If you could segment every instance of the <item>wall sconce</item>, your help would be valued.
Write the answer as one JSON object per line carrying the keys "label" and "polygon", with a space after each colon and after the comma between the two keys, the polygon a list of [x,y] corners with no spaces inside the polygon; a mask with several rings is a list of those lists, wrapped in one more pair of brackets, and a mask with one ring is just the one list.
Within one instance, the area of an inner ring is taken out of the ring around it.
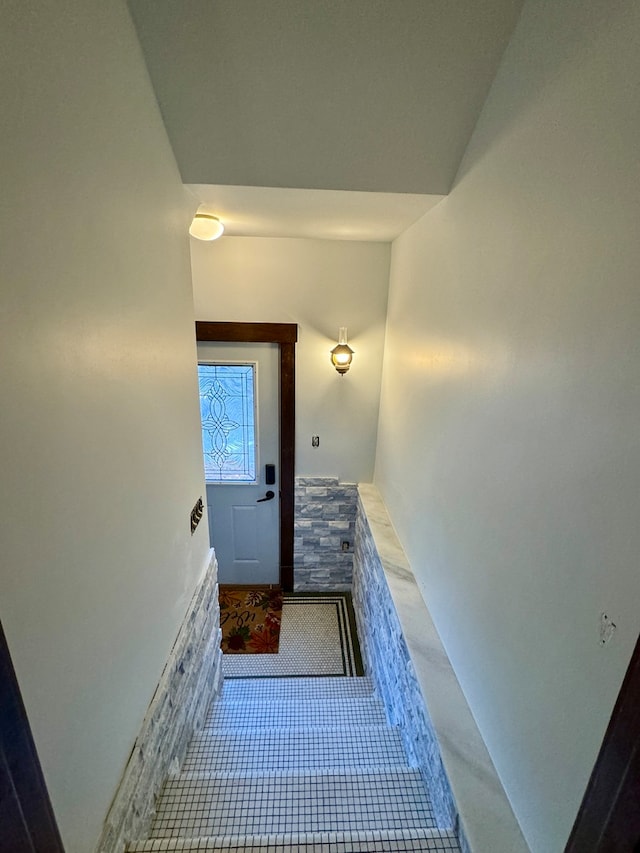
{"label": "wall sconce", "polygon": [[340,327],[339,332],[339,341],[336,347],[331,350],[331,361],[338,373],[343,376],[350,368],[354,352],[347,344],[347,327]]}
{"label": "wall sconce", "polygon": [[211,241],[218,239],[224,233],[224,225],[217,217],[204,211],[198,210],[196,213],[189,229],[190,235],[200,240]]}

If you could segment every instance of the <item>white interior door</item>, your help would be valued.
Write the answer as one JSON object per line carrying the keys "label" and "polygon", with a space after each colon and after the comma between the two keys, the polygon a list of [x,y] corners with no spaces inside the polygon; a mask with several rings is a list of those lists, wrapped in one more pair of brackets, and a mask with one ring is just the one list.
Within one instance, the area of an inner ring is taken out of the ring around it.
{"label": "white interior door", "polygon": [[[220,584],[279,584],[279,563],[279,406],[278,369],[279,347],[275,344],[199,343],[198,348],[203,445],[210,537],[218,562]],[[273,483],[267,483],[267,466],[273,466]]]}

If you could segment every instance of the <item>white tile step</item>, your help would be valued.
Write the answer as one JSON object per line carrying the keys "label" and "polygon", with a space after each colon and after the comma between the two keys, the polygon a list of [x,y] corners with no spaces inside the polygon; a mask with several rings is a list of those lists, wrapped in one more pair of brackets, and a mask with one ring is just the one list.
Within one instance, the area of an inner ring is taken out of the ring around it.
{"label": "white tile step", "polygon": [[418,770],[397,769],[390,771],[337,771],[267,774],[250,777],[232,774],[221,776],[202,774],[184,774],[168,780],[158,802],[156,816],[149,834],[150,839],[237,834],[255,835],[277,833],[436,828],[430,801]]}
{"label": "white tile step", "polygon": [[276,698],[281,699],[317,699],[347,697],[360,697],[374,694],[374,685],[369,677],[328,677],[234,678],[224,678],[222,695],[223,699],[236,699],[242,697],[257,701]]}
{"label": "white tile step", "polygon": [[216,701],[211,707],[203,728],[211,730],[268,729],[287,728],[291,730],[309,727],[341,727],[369,725],[387,725],[387,720],[383,705],[377,697],[349,698],[328,698],[321,700],[266,700],[252,701],[245,699]]}
{"label": "white tile step", "polygon": [[192,739],[182,767],[182,771],[220,773],[232,772],[249,774],[253,772],[286,771],[328,768],[407,767],[407,761],[399,730],[385,726],[363,727],[358,728],[302,731],[242,732],[219,734],[203,731]]}
{"label": "white tile step", "polygon": [[431,829],[400,830],[382,830],[311,833],[278,834],[254,836],[241,835],[137,841],[130,844],[127,849],[128,853],[172,853],[177,850],[186,853],[213,851],[217,853],[241,853],[246,850],[268,853],[296,853],[301,850],[307,853],[376,853],[384,851],[388,853],[439,853],[459,853],[460,849],[455,834],[451,831]]}

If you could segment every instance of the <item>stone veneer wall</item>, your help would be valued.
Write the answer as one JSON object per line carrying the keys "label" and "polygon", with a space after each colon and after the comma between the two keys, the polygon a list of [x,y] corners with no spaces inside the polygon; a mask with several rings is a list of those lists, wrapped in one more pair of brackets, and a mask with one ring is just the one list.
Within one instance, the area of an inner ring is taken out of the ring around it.
{"label": "stone veneer wall", "polygon": [[131,755],[105,822],[96,853],[121,853],[130,840],[145,837],[154,813],[155,801],[168,775],[182,764],[188,744],[194,732],[202,727],[208,707],[220,688],[221,676],[221,660],[217,573],[217,563],[212,550],[208,569],[194,595],[142,724]]}
{"label": "stone veneer wall", "polygon": [[[294,581],[295,591],[330,591],[347,590],[351,588],[353,569],[353,555],[357,506],[357,486],[353,484],[340,484],[337,478],[311,478],[297,477],[295,483]],[[349,542],[349,551],[341,552],[341,543],[345,540]]]}
{"label": "stone veneer wall", "polygon": [[[410,764],[419,769],[429,791],[438,828],[458,830],[457,807],[442,762],[438,741],[427,711],[384,572],[364,509],[359,500],[356,528],[356,540],[354,566],[353,597],[359,640],[366,673],[372,677],[385,707],[391,724],[399,726]],[[461,838],[462,850],[468,849]]]}

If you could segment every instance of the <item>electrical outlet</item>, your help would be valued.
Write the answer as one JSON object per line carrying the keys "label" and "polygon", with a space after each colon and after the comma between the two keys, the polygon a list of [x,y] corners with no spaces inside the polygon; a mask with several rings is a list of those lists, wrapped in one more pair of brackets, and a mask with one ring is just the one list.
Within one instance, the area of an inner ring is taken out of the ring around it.
{"label": "electrical outlet", "polygon": [[312,447],[316,448],[319,447],[320,441],[320,439],[318,435],[314,435],[313,437],[312,435]]}
{"label": "electrical outlet", "polygon": [[607,613],[602,612],[600,616],[600,626],[599,630],[600,644],[603,645],[607,644],[612,639],[617,627],[616,625]]}

